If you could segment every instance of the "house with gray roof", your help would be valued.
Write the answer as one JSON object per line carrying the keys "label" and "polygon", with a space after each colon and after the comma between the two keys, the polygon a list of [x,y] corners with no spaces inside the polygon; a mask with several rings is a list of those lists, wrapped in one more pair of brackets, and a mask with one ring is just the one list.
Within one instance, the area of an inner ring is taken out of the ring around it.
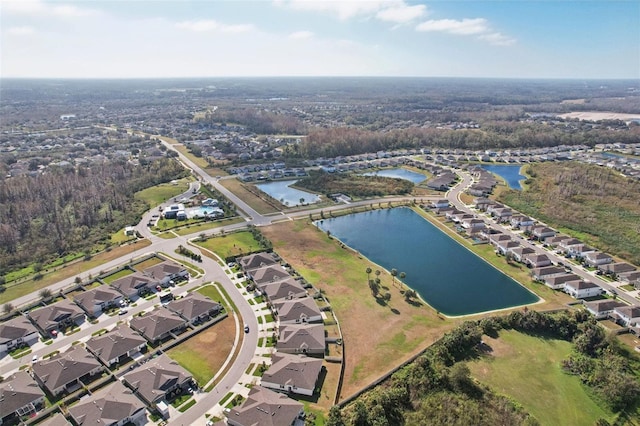
{"label": "house with gray roof", "polygon": [[47,306],[29,311],[28,316],[45,337],[49,337],[51,331],[66,328],[74,325],[78,325],[84,321],[85,317],[84,311],[72,301],[64,298],[63,300]]}
{"label": "house with gray roof", "polygon": [[611,256],[605,253],[597,251],[592,251],[585,254],[583,258],[585,263],[589,266],[594,267],[605,264],[611,263],[613,260]]}
{"label": "house with gray roof", "polygon": [[75,303],[79,305],[90,317],[97,317],[102,314],[103,310],[115,307],[123,300],[123,295],[109,286],[104,285],[79,294],[74,297]]}
{"label": "house with gray roof", "polygon": [[41,387],[51,394],[55,396],[67,391],[71,392],[79,386],[79,381],[93,379],[97,378],[103,370],[102,365],[85,348],[80,345],[74,345],[67,352],[55,355],[47,359],[44,359],[32,365],[32,370],[34,377]]}
{"label": "house with gray roof", "polygon": [[581,299],[598,296],[604,292],[602,288],[596,284],[589,281],[588,282],[580,279],[576,280],[565,282],[564,291],[575,299]]}
{"label": "house with gray roof", "polygon": [[147,342],[141,335],[125,325],[121,325],[102,335],[91,337],[86,343],[86,348],[100,360],[105,365],[109,367],[121,362],[135,354],[145,349]]}
{"label": "house with gray roof", "polygon": [[39,334],[35,326],[30,322],[28,318],[22,315],[18,315],[0,324],[0,352],[8,352],[18,347],[26,345],[30,346],[38,340]]}
{"label": "house with gray roof", "polygon": [[63,414],[58,412],[54,414],[45,420],[41,422],[37,423],[37,426],[72,426],[72,425],[66,418]]}
{"label": "house with gray roof", "polygon": [[637,326],[640,322],[640,306],[621,306],[614,308],[613,313],[614,318],[621,324],[624,326],[631,327]]}
{"label": "house with gray roof", "polygon": [[136,316],[130,320],[130,327],[137,331],[149,341],[154,344],[174,334],[179,334],[185,329],[187,322],[177,314],[164,308],[160,308],[153,311],[142,316]]}
{"label": "house with gray roof", "polygon": [[254,386],[249,392],[247,398],[240,406],[230,409],[230,411],[225,413],[227,417],[227,424],[231,426],[279,426],[294,425],[298,419],[302,420],[304,417],[303,404],[287,397],[288,396],[273,391],[260,386]]}
{"label": "house with gray roof", "polygon": [[44,394],[32,377],[26,371],[18,371],[10,375],[6,376],[0,384],[0,425],[17,418],[30,415],[44,407]]}
{"label": "house with gray roof", "polygon": [[110,283],[110,286],[117,290],[127,298],[131,300],[135,300],[139,297],[143,295],[151,292],[153,288],[158,284],[158,281],[140,273],[136,272],[117,279]]}
{"label": "house with gray roof", "polygon": [[599,267],[597,268],[605,274],[613,275],[616,276],[623,273],[635,271],[637,268],[629,263],[623,262],[619,262],[617,263],[611,263],[597,266]]}
{"label": "house with gray roof", "polygon": [[526,265],[532,268],[539,268],[552,265],[551,259],[545,254],[538,254],[534,252],[532,253],[526,254],[523,256],[523,260]]}
{"label": "house with gray roof", "polygon": [[575,281],[580,280],[580,277],[574,274],[570,273],[566,273],[561,275],[550,277],[546,277],[544,280],[545,285],[546,285],[552,289],[557,290],[564,289],[566,283],[570,281]]}
{"label": "house with gray roof", "polygon": [[244,271],[248,271],[269,266],[274,265],[278,263],[274,254],[265,252],[259,252],[261,253],[256,253],[240,258],[238,262],[240,266]]}
{"label": "house with gray roof", "polygon": [[284,324],[279,327],[278,341],[276,347],[278,352],[297,354],[318,355],[324,355],[325,349],[325,332],[323,324]]}
{"label": "house with gray roof", "polygon": [[590,312],[597,319],[601,319],[606,318],[613,313],[614,309],[619,307],[626,306],[626,304],[617,300],[607,299],[603,299],[584,303],[586,310]]}
{"label": "house with gray roof", "polygon": [[284,299],[293,299],[306,297],[307,291],[302,286],[299,281],[291,277],[283,280],[272,283],[264,283],[259,286],[260,291],[272,302]]}
{"label": "house with gray roof", "polygon": [[272,363],[268,370],[264,372],[261,382],[261,386],[281,392],[288,392],[310,396],[314,393],[319,376],[322,369],[323,360],[318,358],[314,358],[303,355],[297,355],[282,353],[276,353],[271,357]]}
{"label": "house with gray roof", "polygon": [[547,278],[566,274],[566,269],[558,266],[546,266],[544,267],[534,268],[531,273],[534,280],[542,281]]}
{"label": "house with gray roof", "polygon": [[149,405],[153,405],[163,401],[167,401],[180,394],[185,390],[190,387],[193,379],[190,373],[165,354],[157,356],[130,372],[124,375],[124,382],[132,389]]}
{"label": "house with gray roof", "polygon": [[188,295],[172,301],[166,305],[166,308],[176,313],[181,317],[192,324],[195,324],[209,319],[219,314],[222,310],[222,305],[197,292],[190,292]]}
{"label": "house with gray roof", "polygon": [[150,277],[161,285],[165,287],[173,280],[181,280],[189,278],[189,273],[185,267],[173,261],[165,260],[165,261],[147,268],[143,272],[143,274]]}
{"label": "house with gray roof", "polygon": [[68,410],[70,416],[76,425],[81,426],[85,425],[90,426],[100,425],[111,426],[122,426],[129,423],[138,426],[143,425],[147,423],[146,412],[146,407],[144,403],[134,395],[135,394],[117,379],[115,382],[102,389],[85,399],[81,399],[78,403],[70,407]]}
{"label": "house with gray roof", "polygon": [[532,236],[538,240],[542,241],[546,241],[546,239],[552,237],[556,235],[556,231],[548,227],[544,226],[538,226],[533,228],[531,232]]}
{"label": "house with gray roof", "polygon": [[309,297],[288,300],[287,299],[283,299],[273,302],[274,309],[280,324],[286,324],[288,323],[297,324],[318,322],[322,322],[322,314],[314,299]]}
{"label": "house with gray roof", "polygon": [[265,283],[279,281],[290,277],[290,275],[284,268],[279,265],[272,265],[269,266],[253,270],[247,273],[247,274],[258,286]]}

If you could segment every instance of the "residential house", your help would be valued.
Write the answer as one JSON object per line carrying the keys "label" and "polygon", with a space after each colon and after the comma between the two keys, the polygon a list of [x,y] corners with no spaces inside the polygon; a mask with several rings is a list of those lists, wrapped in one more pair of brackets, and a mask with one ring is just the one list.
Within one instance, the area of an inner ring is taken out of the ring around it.
{"label": "residential house", "polygon": [[549,277],[544,278],[544,284],[551,288],[555,290],[564,289],[566,282],[580,280],[580,277],[574,274],[566,273],[561,275]]}
{"label": "residential house", "polygon": [[583,242],[575,238],[570,238],[560,242],[557,247],[558,247],[558,250],[562,251],[564,254],[568,253],[573,246],[577,246],[583,244]]}
{"label": "residential house", "polygon": [[432,208],[437,209],[449,207],[449,201],[446,199],[437,199],[439,200],[432,201],[431,206]]}
{"label": "residential house", "polygon": [[594,249],[590,247],[585,244],[579,244],[571,247],[569,249],[567,253],[568,256],[578,259],[583,259],[586,254],[594,251]]}
{"label": "residential house", "polygon": [[524,263],[531,268],[539,268],[552,265],[551,259],[545,254],[538,254],[534,252],[524,255]]}
{"label": "residential house", "polygon": [[496,247],[500,244],[498,243],[504,242],[511,241],[511,237],[505,234],[499,233],[494,233],[496,234],[491,234],[488,236],[489,242],[492,245]]}
{"label": "residential house", "polygon": [[465,220],[473,219],[475,215],[463,213],[459,213],[451,216],[451,220],[455,223],[460,224]]}
{"label": "residential house", "polygon": [[634,327],[640,323],[640,306],[621,306],[614,308],[613,315],[617,322],[626,327]]}
{"label": "residential house", "polygon": [[571,239],[571,237],[564,235],[555,235],[557,236],[546,238],[544,241],[544,245],[547,246],[554,248],[556,247],[562,242],[566,240]]}
{"label": "residential house", "polygon": [[72,425],[66,418],[62,413],[55,413],[47,419],[41,422],[37,423],[37,426],[72,426]]}
{"label": "residential house", "polygon": [[483,198],[478,198],[474,199],[474,204],[477,209],[481,211],[487,211],[487,210],[490,206],[495,204],[495,202],[487,198],[481,197]]}
{"label": "residential house", "polygon": [[586,265],[591,267],[595,267],[606,264],[611,263],[613,260],[611,256],[605,253],[597,251],[592,251],[585,254],[583,258]]}
{"label": "residential house", "polygon": [[50,333],[55,330],[64,329],[71,326],[78,325],[84,321],[85,317],[85,312],[77,305],[67,298],[42,308],[35,309],[29,312],[28,316],[45,337],[49,337]]}
{"label": "residential house", "polygon": [[18,315],[0,324],[0,353],[5,352],[9,352],[16,348],[26,345],[30,346],[38,341],[39,334],[37,330],[27,317],[22,315]]}
{"label": "residential house", "polygon": [[110,282],[110,286],[117,290],[130,300],[135,300],[139,297],[151,292],[154,287],[159,283],[149,277],[137,272],[136,272]]}
{"label": "residential house", "polygon": [[546,239],[552,237],[556,235],[556,231],[548,227],[544,226],[534,226],[532,230],[531,231],[531,235],[536,239],[540,241],[546,241]]}
{"label": "residential house", "polygon": [[76,425],[81,426],[93,426],[97,425],[114,426],[122,426],[126,424],[131,424],[137,426],[143,425],[147,423],[146,412],[146,407],[144,403],[134,395],[132,391],[124,386],[118,379],[114,383],[102,389],[85,399],[81,399],[78,403],[68,408],[69,415]]}
{"label": "residential house", "polygon": [[264,372],[261,382],[261,386],[282,392],[288,392],[310,396],[314,393],[319,376],[322,368],[323,360],[302,355],[295,355],[283,353],[276,353],[271,357],[272,363],[268,370]]}
{"label": "residential house", "polygon": [[462,228],[469,229],[473,231],[478,232],[483,228],[485,227],[485,224],[483,220],[475,218],[471,217],[473,218],[468,218],[463,220],[461,224]]}
{"label": "residential house", "polygon": [[104,310],[115,307],[118,307],[120,302],[123,300],[123,295],[109,286],[104,285],[79,294],[74,297],[75,303],[79,305],[90,317],[98,317]]}
{"label": "residential house", "polygon": [[165,354],[162,354],[157,357],[152,359],[130,372],[123,376],[124,383],[135,391],[148,405],[153,405],[165,401],[171,400],[173,397],[181,394],[192,385],[193,378],[190,373]]}
{"label": "residential house", "polygon": [[325,332],[323,324],[284,324],[279,327],[279,336],[276,348],[278,352],[297,354],[318,355],[324,355],[325,349]]}
{"label": "residential house", "polygon": [[230,426],[280,426],[295,425],[299,421],[302,425],[304,416],[303,404],[284,395],[265,388],[261,386],[254,386],[250,390],[246,400],[238,406],[230,409],[225,415],[227,416],[227,424]]}
{"label": "residential house", "polygon": [[619,262],[617,263],[611,263],[597,266],[599,270],[608,275],[617,276],[624,273],[635,271],[636,267],[628,263],[624,262]]}
{"label": "residential house", "polygon": [[92,353],[105,365],[109,367],[119,363],[142,351],[146,348],[147,341],[140,335],[125,325],[121,325],[104,334],[90,338],[86,343],[86,348]]}
{"label": "residential house", "polygon": [[591,282],[578,279],[579,280],[570,281],[565,283],[564,291],[571,296],[576,299],[581,299],[598,296],[603,293],[604,290],[596,284]]}
{"label": "residential house", "polygon": [[32,377],[26,371],[17,371],[9,375],[4,376],[4,380],[0,382],[0,425],[25,416],[30,416],[40,409],[44,407],[44,394]]}
{"label": "residential house", "polygon": [[640,271],[628,271],[630,272],[626,272],[618,274],[618,279],[622,282],[628,284],[635,284],[639,282],[640,282]]}
{"label": "residential house", "polygon": [[274,282],[282,280],[290,277],[290,275],[285,269],[278,265],[273,265],[262,268],[253,270],[247,273],[253,280],[258,286],[269,282]]}
{"label": "residential house", "polygon": [[242,269],[245,271],[255,270],[256,269],[277,264],[278,262],[275,257],[273,253],[261,252],[245,256],[240,258],[238,262]]}
{"label": "residential house", "polygon": [[519,243],[511,240],[505,240],[498,242],[496,245],[497,252],[503,255],[507,255],[512,249],[514,249],[521,246],[520,245]]}
{"label": "residential house", "polygon": [[501,222],[505,222],[509,221],[513,214],[511,209],[506,207],[501,207],[503,208],[499,208],[493,209],[492,214],[491,212],[492,217],[494,217],[496,221]]}
{"label": "residential house", "polygon": [[92,380],[98,377],[104,369],[95,357],[90,354],[82,345],[74,345],[67,352],[55,355],[47,359],[44,359],[32,365],[33,376],[43,389],[55,396],[60,394],[66,391],[70,392],[76,390],[80,385],[80,381]]}
{"label": "residential house", "polygon": [[151,278],[162,286],[167,287],[171,281],[178,280],[188,280],[189,274],[185,267],[173,261],[165,260],[165,261],[147,268],[143,272],[143,274]]}
{"label": "residential house", "polygon": [[322,320],[322,314],[314,299],[307,296],[306,298],[287,300],[286,299],[273,302],[274,309],[280,324],[285,324],[289,323],[294,324],[321,322]]}
{"label": "residential house", "polygon": [[130,327],[138,332],[150,342],[153,344],[157,343],[173,335],[181,333],[185,329],[187,322],[177,314],[164,308],[160,308],[153,311],[142,316],[136,316],[130,320]]}
{"label": "residential house", "polygon": [[452,208],[446,212],[445,215],[446,219],[451,220],[453,220],[453,217],[457,215],[459,215],[466,214],[460,210],[459,210],[456,208]]}
{"label": "residential house", "polygon": [[260,291],[272,302],[274,302],[283,299],[294,299],[306,297],[307,293],[298,280],[291,278],[290,278],[272,283],[266,283],[259,286]]}
{"label": "residential house", "polygon": [[511,226],[518,229],[522,227],[529,226],[533,226],[535,222],[533,219],[527,216],[521,215],[516,215],[511,217],[510,222]]}
{"label": "residential house", "polygon": [[525,256],[532,254],[536,253],[535,252],[532,248],[528,247],[523,247],[519,246],[517,247],[508,249],[507,254],[511,255],[515,261],[523,263],[525,262]]}
{"label": "residential house", "polygon": [[619,307],[628,306],[620,301],[608,299],[603,300],[598,300],[584,303],[585,308],[597,319],[601,319],[606,318],[613,313],[614,309]]}
{"label": "residential house", "polygon": [[190,292],[189,294],[181,298],[172,301],[166,305],[167,309],[171,310],[179,315],[191,324],[196,324],[207,320],[218,315],[222,310],[222,305],[197,292]]}
{"label": "residential house", "polygon": [[505,208],[506,207],[502,204],[495,202],[487,206],[486,213],[491,216],[494,216],[494,212],[499,209]]}

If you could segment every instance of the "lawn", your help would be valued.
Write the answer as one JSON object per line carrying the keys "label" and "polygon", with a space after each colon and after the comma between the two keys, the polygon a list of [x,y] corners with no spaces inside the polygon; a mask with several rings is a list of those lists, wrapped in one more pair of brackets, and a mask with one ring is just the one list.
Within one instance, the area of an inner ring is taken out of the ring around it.
{"label": "lawn", "polygon": [[196,245],[212,251],[223,259],[248,253],[259,249],[260,245],[249,231],[240,231],[208,239],[203,242],[195,242]]}
{"label": "lawn", "polygon": [[489,354],[469,363],[472,374],[479,381],[488,385],[496,391],[513,399],[536,418],[543,425],[593,425],[599,417],[611,421],[613,417],[611,413],[602,409],[589,395],[586,387],[582,385],[579,378],[563,373],[560,362],[571,353],[571,343],[550,338],[533,336],[513,331],[501,331],[497,340],[485,336],[484,341],[493,349]]}
{"label": "lawn", "polygon": [[271,200],[269,196],[261,191],[254,185],[245,184],[235,179],[227,179],[219,181],[222,185],[244,201],[252,208],[261,214],[277,213],[285,207],[281,205],[274,200]]}
{"label": "lawn", "polygon": [[163,262],[165,260],[157,256],[153,256],[143,261],[133,264],[132,267],[138,271],[142,271],[148,268]]}
{"label": "lawn", "polygon": [[204,386],[218,371],[222,366],[224,362],[231,352],[236,331],[234,322],[232,318],[228,317],[167,351],[168,355],[191,373],[200,386]]}
{"label": "lawn", "polygon": [[[383,273],[380,277],[383,285],[393,295],[389,304],[383,303],[372,296],[367,284],[366,268],[371,267],[374,271],[381,268],[347,248],[343,248],[337,240],[332,239],[305,220],[289,221],[261,228],[262,233],[273,242],[275,250],[305,278],[325,293],[342,328],[346,358],[344,377],[340,399],[347,397],[376,379],[414,354],[427,347],[455,325],[460,320],[448,320],[439,318],[435,311],[424,305],[412,305],[405,302],[398,288],[392,286],[390,275]],[[323,396],[320,401],[326,410],[332,405],[333,394],[328,399]],[[334,382],[334,377],[327,377],[328,382]],[[377,332],[371,334],[372,324]]]}
{"label": "lawn", "polygon": [[235,306],[228,306],[225,300],[231,300],[225,295],[224,299],[217,286],[212,285],[205,285],[195,290],[203,295],[210,298],[212,300],[222,304],[226,311],[229,312],[232,310],[229,308],[235,308]]}
{"label": "lawn", "polygon": [[116,280],[132,274],[135,272],[131,269],[125,268],[121,270],[103,277],[102,279],[106,284],[110,284]]}
{"label": "lawn", "polygon": [[153,208],[174,197],[188,190],[189,186],[189,182],[194,179],[190,177],[177,180],[178,184],[166,183],[151,187],[138,192],[134,196],[135,198],[146,202]]}
{"label": "lawn", "polygon": [[199,233],[203,233],[208,230],[215,229],[220,227],[234,224],[244,222],[244,219],[239,217],[229,218],[229,219],[196,223],[197,224],[191,224],[187,226],[176,229],[172,232],[181,236]]}

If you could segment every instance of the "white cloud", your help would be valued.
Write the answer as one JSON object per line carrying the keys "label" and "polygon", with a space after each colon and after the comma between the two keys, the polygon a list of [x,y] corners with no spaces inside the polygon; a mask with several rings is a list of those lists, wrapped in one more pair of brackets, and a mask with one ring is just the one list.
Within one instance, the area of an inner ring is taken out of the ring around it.
{"label": "white cloud", "polygon": [[27,26],[20,26],[16,27],[11,27],[7,29],[7,34],[11,35],[20,36],[27,36],[31,35],[35,33],[35,29],[33,27]]}
{"label": "white cloud", "polygon": [[377,11],[376,16],[379,20],[397,23],[406,23],[412,21],[425,15],[427,11],[425,5],[417,5],[411,6],[407,5],[402,2],[396,6]]}
{"label": "white cloud", "polygon": [[46,11],[46,7],[44,3],[40,1],[36,0],[3,0],[0,6],[3,12],[3,13],[16,14],[31,15],[45,13]]}
{"label": "white cloud", "polygon": [[430,20],[418,24],[415,29],[421,32],[440,32],[457,35],[470,36],[476,36],[477,39],[485,41],[493,45],[502,46],[510,46],[516,43],[516,39],[507,36],[493,30],[487,20],[483,18],[478,18],[470,19],[466,18],[461,20],[450,19]]}
{"label": "white cloud", "polygon": [[287,36],[291,39],[308,39],[313,37],[315,33],[308,31],[298,31],[292,33]]}
{"label": "white cloud", "polygon": [[61,5],[53,6],[50,11],[55,15],[62,17],[67,17],[71,18],[80,17],[84,17],[99,14],[99,11],[94,9],[84,8],[80,8],[76,6],[67,4],[63,4]]}
{"label": "white cloud", "polygon": [[52,4],[44,2],[40,0],[2,0],[2,9],[3,13],[32,16],[55,16],[67,18],[85,17],[100,14],[100,11],[92,8],[80,7],[70,4]]}
{"label": "white cloud", "polygon": [[241,33],[250,32],[256,29],[250,24],[242,24],[230,25],[221,23],[214,20],[198,20],[194,21],[183,21],[175,24],[176,28],[177,28],[194,32],[209,32],[232,33]]}

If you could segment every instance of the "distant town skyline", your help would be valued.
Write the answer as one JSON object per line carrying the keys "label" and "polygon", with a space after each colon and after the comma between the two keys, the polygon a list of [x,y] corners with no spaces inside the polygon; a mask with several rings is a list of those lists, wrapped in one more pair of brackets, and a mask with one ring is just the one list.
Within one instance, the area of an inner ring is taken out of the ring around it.
{"label": "distant town skyline", "polygon": [[376,1],[270,0],[222,1],[216,0],[114,1],[1,0],[0,5],[0,78],[144,78],[288,76],[389,76],[529,78],[640,79],[640,2],[634,0],[622,1],[422,1],[392,0]]}

